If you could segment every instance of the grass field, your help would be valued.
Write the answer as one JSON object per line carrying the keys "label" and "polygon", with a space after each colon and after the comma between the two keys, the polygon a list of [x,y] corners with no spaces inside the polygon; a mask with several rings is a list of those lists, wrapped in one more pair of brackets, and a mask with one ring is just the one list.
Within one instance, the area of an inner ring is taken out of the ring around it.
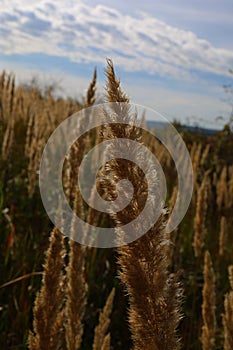
{"label": "grass field", "polygon": [[[165,213],[146,235],[125,247],[106,249],[86,247],[64,237],[52,225],[43,207],[38,186],[38,171],[42,152],[48,138],[61,121],[76,112],[95,103],[96,78],[95,73],[83,102],[54,97],[51,87],[43,92],[36,84],[29,86],[15,86],[14,75],[2,72],[0,79],[0,207],[1,246],[0,269],[0,349],[93,349],[98,350],[117,349],[140,349],[147,350],[185,349],[190,350],[233,349],[233,155],[233,134],[229,124],[212,136],[183,130],[181,125],[176,125],[190,153],[194,174],[194,190],[189,209],[177,229],[168,238],[163,228],[169,215]],[[84,137],[71,150],[66,166],[64,179],[67,197],[76,212],[91,224],[109,226],[123,224],[134,217],[131,209],[136,208],[140,211],[139,198],[146,191],[144,182],[139,186],[129,209],[120,214],[102,216],[87,206],[82,200],[74,184],[75,172],[82,158],[91,147],[105,138],[121,137],[125,131],[122,127],[112,128],[106,131],[95,130]],[[166,206],[171,212],[176,196],[177,176],[174,164],[169,154],[161,144],[146,133],[141,136],[143,141],[158,158],[166,176],[168,192]],[[106,72],[106,100],[110,102],[128,102],[127,96],[122,92],[110,60]],[[119,180],[125,174],[125,166],[119,160],[109,166]],[[141,175],[140,170],[131,164],[128,168],[133,183],[137,184]],[[105,190],[113,191],[108,183],[107,175],[104,168]],[[135,139],[135,130],[133,126],[128,131],[130,139]]]}

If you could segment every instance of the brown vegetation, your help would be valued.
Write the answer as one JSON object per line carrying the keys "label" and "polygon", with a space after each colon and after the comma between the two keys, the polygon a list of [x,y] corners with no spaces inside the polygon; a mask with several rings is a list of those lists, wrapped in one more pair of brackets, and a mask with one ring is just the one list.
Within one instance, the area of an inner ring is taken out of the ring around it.
{"label": "brown vegetation", "polygon": [[[106,73],[106,101],[111,102],[122,102],[126,104],[113,106],[113,112],[124,116],[127,126],[111,123],[102,129],[97,128],[77,141],[71,148],[64,165],[64,187],[67,198],[73,209],[82,219],[94,225],[114,226],[119,241],[122,236],[122,225],[136,218],[143,208],[147,194],[147,184],[143,172],[132,163],[117,159],[101,169],[102,196],[114,197],[118,180],[127,177],[134,186],[134,196],[129,206],[119,212],[102,215],[84,203],[77,186],[78,168],[83,157],[93,145],[105,140],[124,137],[145,144],[156,155],[166,175],[168,192],[167,204],[158,220],[148,232],[136,241],[118,248],[106,250],[82,246],[71,239],[66,239],[56,227],[52,227],[42,207],[38,189],[38,170],[43,149],[49,136],[61,121],[84,107],[92,106],[96,100],[96,69],[83,104],[73,100],[54,97],[51,88],[42,92],[35,84],[30,87],[15,84],[14,76],[5,72],[0,76],[0,145],[1,149],[0,176],[0,222],[2,229],[0,266],[2,273],[0,291],[1,295],[0,316],[1,337],[0,347],[4,349],[27,348],[32,349],[97,350],[124,349],[167,350],[171,349],[204,350],[233,349],[233,238],[231,228],[233,224],[232,212],[233,194],[233,159],[228,155],[233,146],[233,137],[231,133],[220,132],[210,137],[181,130],[192,159],[194,174],[194,193],[190,207],[184,219],[177,229],[168,236],[165,227],[177,196],[177,176],[174,163],[164,146],[139,127],[145,124],[144,116],[141,121],[132,116],[128,107],[129,97],[122,91],[120,82],[116,75],[112,62],[108,59]],[[152,196],[150,200],[156,209],[156,199]],[[109,170],[114,176],[108,178]],[[38,279],[42,271],[42,281]],[[74,234],[71,227],[70,237]]]}

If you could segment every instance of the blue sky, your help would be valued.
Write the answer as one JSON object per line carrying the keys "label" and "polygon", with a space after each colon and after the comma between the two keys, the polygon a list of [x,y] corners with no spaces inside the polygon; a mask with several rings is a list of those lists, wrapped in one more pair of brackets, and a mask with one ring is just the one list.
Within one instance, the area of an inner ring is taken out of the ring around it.
{"label": "blue sky", "polygon": [[[42,85],[57,82],[61,87],[61,93],[78,98],[84,94],[92,75],[94,67],[97,66],[99,81],[98,86],[100,95],[103,90],[105,79],[103,72],[107,57],[112,58],[123,86],[133,102],[153,108],[171,120],[175,118],[187,123],[220,128],[230,115],[231,108],[226,101],[222,86],[232,82],[233,76],[229,74],[229,69],[233,69],[233,0],[193,0],[137,1],[101,1],[87,0],[75,1],[71,0],[63,1],[38,0],[23,2],[19,0],[2,0],[0,11],[0,68],[15,72],[19,82],[27,81],[36,76]],[[214,118],[221,115],[224,119],[219,121]]]}

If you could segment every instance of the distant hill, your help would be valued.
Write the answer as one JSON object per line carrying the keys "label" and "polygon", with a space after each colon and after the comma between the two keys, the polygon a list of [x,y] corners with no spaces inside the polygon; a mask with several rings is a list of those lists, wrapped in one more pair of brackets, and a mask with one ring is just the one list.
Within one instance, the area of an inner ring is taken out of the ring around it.
{"label": "distant hill", "polygon": [[[191,126],[179,124],[179,130],[181,130],[193,132],[197,132],[203,134],[207,136],[211,136],[216,134],[216,133],[220,131],[221,130],[214,129],[204,128],[196,126]],[[167,123],[166,122],[154,121],[147,121],[147,127],[150,128],[155,128],[162,129],[165,127]]]}

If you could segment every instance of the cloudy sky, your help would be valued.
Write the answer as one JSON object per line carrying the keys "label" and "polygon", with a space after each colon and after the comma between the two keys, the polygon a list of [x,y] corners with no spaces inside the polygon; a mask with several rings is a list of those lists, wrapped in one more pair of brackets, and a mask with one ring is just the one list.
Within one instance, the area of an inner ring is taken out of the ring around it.
{"label": "cloudy sky", "polygon": [[[0,13],[0,68],[15,72],[19,81],[27,81],[36,76],[43,85],[52,82],[60,84],[61,93],[78,98],[84,94],[92,75],[94,67],[97,67],[99,82],[99,92],[103,91],[105,79],[103,72],[107,58],[112,58],[124,89],[130,97],[132,102],[153,108],[171,120],[175,118],[192,125],[197,124],[210,127],[221,127],[229,116],[232,107],[225,101],[227,97],[223,90],[223,85],[232,83],[233,75],[229,74],[229,69],[233,69],[233,0],[175,0],[154,1],[148,0],[141,1],[83,0],[79,1],[67,0],[36,0],[32,1],[12,0],[1,0]],[[216,116],[224,116],[223,120],[216,120]]]}

